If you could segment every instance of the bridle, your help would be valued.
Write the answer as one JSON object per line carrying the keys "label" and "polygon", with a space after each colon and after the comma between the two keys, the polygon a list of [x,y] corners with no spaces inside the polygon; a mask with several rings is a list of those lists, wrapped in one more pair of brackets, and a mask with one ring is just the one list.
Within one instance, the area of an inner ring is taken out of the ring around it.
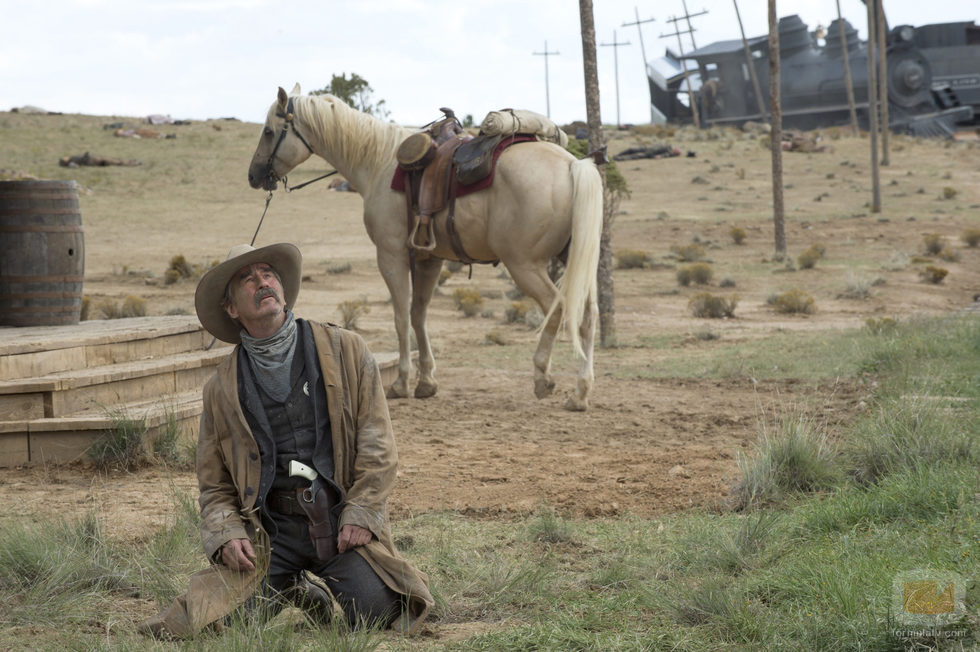
{"label": "bridle", "polygon": [[[308,150],[311,155],[315,153],[314,149],[302,135],[296,127],[294,120],[295,115],[293,109],[293,97],[289,97],[285,112],[277,112],[276,116],[284,120],[279,136],[267,161],[267,168],[266,172],[267,178],[271,178],[277,181],[281,179],[275,176],[273,164],[278,150],[290,129]],[[289,187],[285,176],[281,178],[284,188],[288,193],[338,173],[334,170],[294,187]]]}
{"label": "bridle", "polygon": [[282,127],[277,140],[267,161],[267,176],[279,180],[275,175],[273,166],[275,158],[279,148],[284,141],[291,128],[296,137],[301,141],[311,154],[315,153],[311,146],[298,130],[294,122],[293,97],[289,97],[285,112],[277,112],[275,116],[283,119]]}

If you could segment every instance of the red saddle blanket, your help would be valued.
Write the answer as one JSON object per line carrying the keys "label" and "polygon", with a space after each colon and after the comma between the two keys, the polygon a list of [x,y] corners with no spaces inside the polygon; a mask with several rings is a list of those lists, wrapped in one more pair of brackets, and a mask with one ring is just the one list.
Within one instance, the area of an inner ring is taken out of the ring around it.
{"label": "red saddle blanket", "polygon": [[[492,158],[492,167],[489,175],[483,179],[472,184],[456,186],[456,198],[461,197],[465,195],[485,189],[492,184],[497,160],[500,154],[506,147],[519,142],[524,142],[537,140],[536,136],[520,134],[503,139],[494,150]],[[390,186],[394,191],[405,192],[407,173],[400,164],[396,168]]]}

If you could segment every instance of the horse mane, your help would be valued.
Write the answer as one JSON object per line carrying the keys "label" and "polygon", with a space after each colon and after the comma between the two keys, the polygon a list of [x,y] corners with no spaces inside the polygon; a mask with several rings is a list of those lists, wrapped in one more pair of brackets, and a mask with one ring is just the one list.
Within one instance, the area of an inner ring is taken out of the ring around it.
{"label": "horse mane", "polygon": [[394,123],[389,123],[355,109],[331,93],[313,96],[297,96],[294,100],[294,109],[300,119],[322,143],[334,151],[341,152],[347,165],[353,168],[365,166],[375,169],[394,162],[397,149],[406,136],[406,129]]}

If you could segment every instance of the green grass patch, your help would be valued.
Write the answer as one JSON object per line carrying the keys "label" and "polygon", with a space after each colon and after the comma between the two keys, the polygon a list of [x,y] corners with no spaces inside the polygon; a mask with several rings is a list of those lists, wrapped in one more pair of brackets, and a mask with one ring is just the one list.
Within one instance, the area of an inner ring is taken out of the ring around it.
{"label": "green grass patch", "polygon": [[[74,522],[16,519],[0,524],[0,645],[16,649],[251,649],[430,650],[836,650],[974,649],[978,642],[980,594],[976,581],[980,527],[977,378],[980,371],[978,320],[974,318],[949,318],[897,323],[881,330],[863,329],[827,337],[807,354],[833,358],[816,365],[821,374],[838,367],[869,380],[869,411],[844,432],[829,433],[823,423],[792,406],[775,406],[759,428],[760,444],[742,459],[740,483],[758,480],[747,510],[716,509],[642,518],[627,513],[613,518],[575,519],[545,504],[531,513],[491,519],[450,512],[429,513],[393,523],[396,539],[406,555],[428,574],[436,603],[427,627],[432,635],[406,639],[387,632],[351,632],[341,627],[316,627],[290,609],[266,625],[243,620],[187,643],[149,642],[134,632],[137,619],[127,607],[135,596],[163,605],[183,590],[190,574],[207,563],[198,549],[196,504],[189,496],[176,495],[173,521],[140,541],[120,542],[106,537],[97,516],[87,515]],[[931,634],[909,633],[900,618],[903,572],[954,573],[963,580],[956,614]],[[754,345],[801,356],[802,340],[788,339],[780,346],[771,340]]]}

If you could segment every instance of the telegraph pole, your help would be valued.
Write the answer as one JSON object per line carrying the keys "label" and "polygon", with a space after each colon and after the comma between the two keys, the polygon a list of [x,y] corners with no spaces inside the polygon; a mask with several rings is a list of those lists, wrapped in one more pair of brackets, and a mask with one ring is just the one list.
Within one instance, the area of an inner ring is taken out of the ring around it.
{"label": "telegraph pole", "polygon": [[[640,20],[637,7],[634,7],[636,21],[632,23],[622,23],[624,27],[635,25],[637,26],[638,33],[641,49],[641,54],[643,62],[644,78],[647,78],[647,61],[642,33],[641,24],[651,22],[655,22],[655,18],[651,18],[644,20]],[[651,122],[653,122],[654,114],[651,106]]]}
{"label": "telegraph pole", "polygon": [[848,102],[850,118],[851,132],[853,137],[858,137],[858,127],[852,79],[850,67],[848,42],[840,7],[840,0],[836,0],[840,38],[842,49],[842,59],[844,67],[845,77],[845,85]]}
{"label": "telegraph pole", "polygon": [[600,46],[610,46],[614,48],[615,81],[616,95],[617,128],[621,126],[620,113],[618,66],[618,47],[622,46],[629,45],[630,41],[622,42],[618,42],[616,32],[614,29],[614,37],[612,43],[601,43]]}
{"label": "telegraph pole", "polygon": [[698,109],[695,102],[692,86],[684,57],[683,45],[680,36],[684,33],[689,32],[681,32],[677,23],[681,19],[673,17],[667,21],[674,23],[675,32],[672,34],[661,34],[660,38],[672,36],[676,36],[685,80],[688,90],[689,103],[695,126],[700,129],[700,119]]}
{"label": "telegraph pole", "polygon": [[754,62],[748,45],[738,7],[737,0],[733,0],[736,15],[739,25],[743,47],[746,59],[746,65],[748,69],[752,83],[760,115],[763,121],[767,118],[767,113],[761,92]]}
{"label": "telegraph pole", "polygon": [[694,36],[694,29],[691,23],[690,18],[708,14],[707,10],[703,10],[696,14],[690,14],[687,9],[686,0],[682,0],[682,4],[684,9],[685,15],[684,17],[686,20],[692,43],[692,47],[696,50],[697,48]]}
{"label": "telegraph pole", "polygon": [[883,8],[883,0],[875,0],[876,23],[878,46],[878,75],[880,106],[880,123],[882,156],[880,165],[885,166],[890,165],[889,148],[889,111],[888,88],[887,45],[887,36],[886,19]]}
{"label": "telegraph pole", "polygon": [[549,80],[548,57],[558,55],[561,53],[557,51],[551,52],[548,49],[547,41],[545,39],[543,52],[534,52],[531,54],[538,56],[544,56],[545,66],[546,96],[546,115],[550,120],[550,99]]}
{"label": "telegraph pole", "polygon": [[867,5],[868,36],[867,45],[867,57],[868,75],[867,92],[871,154],[872,194],[871,213],[881,213],[880,182],[878,152],[878,106],[876,68],[876,27],[875,4],[874,0],[868,0]]}

